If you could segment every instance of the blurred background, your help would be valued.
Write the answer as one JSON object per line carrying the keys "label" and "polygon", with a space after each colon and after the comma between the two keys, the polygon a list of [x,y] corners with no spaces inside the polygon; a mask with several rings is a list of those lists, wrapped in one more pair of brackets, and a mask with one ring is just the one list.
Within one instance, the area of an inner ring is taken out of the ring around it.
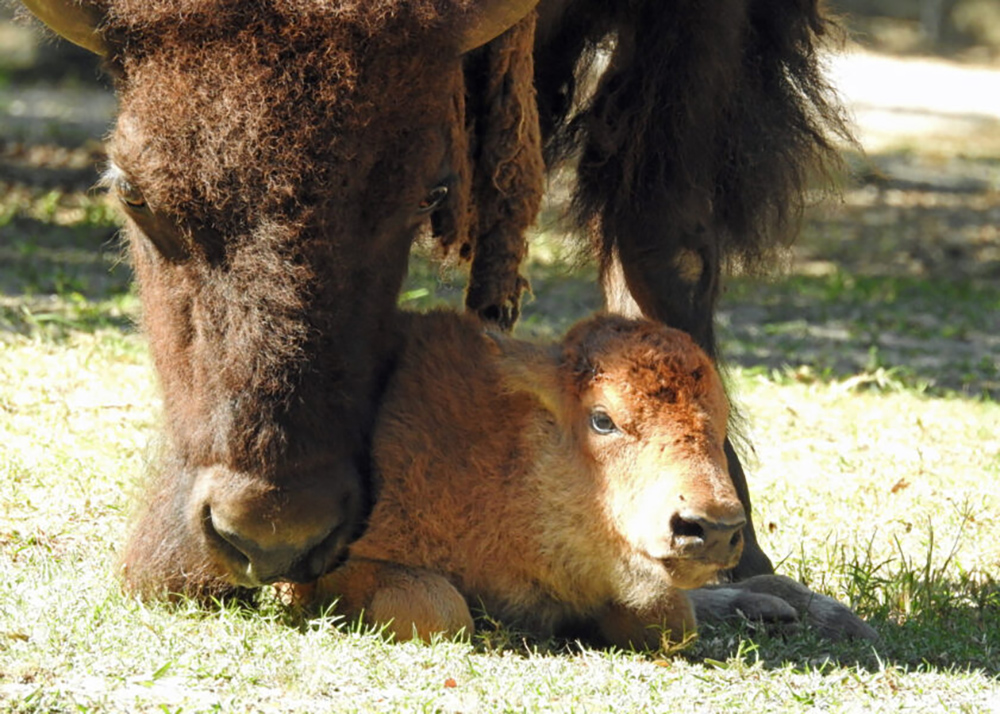
{"label": "blurred background", "polygon": [[[837,0],[830,5],[846,29],[847,43],[829,56],[829,73],[853,115],[864,152],[845,146],[850,169],[840,195],[819,202],[808,214],[801,238],[776,278],[737,276],[729,282],[720,316],[724,355],[742,368],[782,372],[800,380],[869,379],[874,386],[899,383],[936,392],[995,396],[1000,390],[1000,119],[1000,0]],[[36,24],[13,21],[13,4],[0,4],[0,337],[112,325],[129,330],[137,309],[119,244],[117,213],[93,187],[104,163],[102,140],[116,111],[112,91],[94,56],[44,33]],[[538,334],[554,333],[599,304],[590,267],[568,259],[554,220],[560,206],[554,204],[543,216],[528,268],[535,299],[526,306],[521,331]],[[403,301],[417,307],[460,300],[464,278],[416,256]]]}

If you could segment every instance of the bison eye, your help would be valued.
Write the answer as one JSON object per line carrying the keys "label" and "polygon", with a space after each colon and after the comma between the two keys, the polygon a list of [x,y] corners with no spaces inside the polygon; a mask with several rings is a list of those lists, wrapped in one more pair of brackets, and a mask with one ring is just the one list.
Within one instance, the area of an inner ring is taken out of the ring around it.
{"label": "bison eye", "polygon": [[115,181],[115,190],[120,201],[133,210],[142,210],[146,208],[147,204],[142,192],[123,176],[119,176]]}
{"label": "bison eye", "polygon": [[432,189],[418,205],[418,211],[421,213],[427,213],[435,209],[440,206],[448,195],[449,190],[447,185],[438,185]]}
{"label": "bison eye", "polygon": [[590,420],[590,426],[593,431],[600,435],[609,435],[617,432],[618,429],[611,417],[605,412],[597,410],[591,413]]}

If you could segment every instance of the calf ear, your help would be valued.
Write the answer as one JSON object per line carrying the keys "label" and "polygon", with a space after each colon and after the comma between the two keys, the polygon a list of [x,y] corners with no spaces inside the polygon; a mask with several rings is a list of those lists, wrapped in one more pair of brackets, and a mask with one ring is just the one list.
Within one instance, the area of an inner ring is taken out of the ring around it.
{"label": "calf ear", "polygon": [[540,345],[517,339],[496,332],[486,332],[487,337],[492,341],[498,369],[503,387],[512,392],[527,392],[533,395],[547,411],[557,415],[563,412],[564,388],[560,380],[560,348],[556,345],[546,344]]}

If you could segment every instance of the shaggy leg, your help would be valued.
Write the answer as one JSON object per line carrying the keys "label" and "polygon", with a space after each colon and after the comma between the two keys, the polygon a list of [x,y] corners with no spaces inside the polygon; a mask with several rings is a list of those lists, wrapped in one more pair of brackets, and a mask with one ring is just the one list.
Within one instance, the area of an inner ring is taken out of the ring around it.
{"label": "shaggy leg", "polygon": [[[691,333],[711,355],[714,344],[713,326],[714,302],[719,267],[717,260],[704,260],[702,256],[712,256],[707,250],[699,252],[685,249],[677,251],[668,245],[657,250],[650,246],[639,246],[629,243],[622,247],[622,253],[628,262],[627,271],[617,259],[610,260],[601,275],[607,309],[631,316],[645,315]],[[745,545],[741,560],[731,572],[731,577],[738,580],[757,575],[772,574],[774,570],[771,561],[758,544],[753,523],[750,497],[745,475],[731,441],[726,439],[725,450],[731,478],[747,515],[747,524],[744,529]]]}
{"label": "shaggy leg", "polygon": [[738,617],[786,626],[805,622],[823,637],[834,641],[850,638],[878,641],[879,635],[848,608],[829,597],[816,593],[786,576],[764,575],[750,578],[738,583],[703,588],[689,592],[699,620],[703,622],[719,621]]}
{"label": "shaggy leg", "polygon": [[654,651],[666,648],[670,645],[681,643],[696,631],[695,612],[686,594],[682,590],[669,589],[664,596],[648,609],[639,611],[617,603],[610,606],[597,618],[598,632],[607,643],[623,649],[649,650]]}
{"label": "shaggy leg", "polygon": [[518,272],[527,252],[525,233],[535,220],[541,204],[544,176],[539,122],[533,82],[534,75],[532,57],[535,19],[533,13],[470,58],[465,68],[469,93],[467,107],[474,129],[474,168],[472,201],[475,213],[472,262],[466,300],[466,307],[484,320],[496,323],[505,331],[512,328],[519,314],[521,294],[529,285]]}
{"label": "shaggy leg", "polygon": [[[363,615],[366,624],[385,627],[385,634],[401,641],[417,638],[428,642],[436,632],[451,637],[463,633],[470,636],[474,630],[474,623],[464,598],[446,578],[428,570],[412,568],[389,562],[352,558],[344,566],[319,580],[314,591],[308,594],[316,604],[338,599],[337,612],[351,618]],[[292,586],[295,595],[306,594],[306,590],[297,590]]]}

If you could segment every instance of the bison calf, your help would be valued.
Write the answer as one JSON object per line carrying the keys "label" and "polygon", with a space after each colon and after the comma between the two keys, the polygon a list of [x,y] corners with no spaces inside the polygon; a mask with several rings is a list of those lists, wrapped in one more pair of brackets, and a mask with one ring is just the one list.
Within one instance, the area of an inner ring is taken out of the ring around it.
{"label": "bison calf", "polygon": [[740,560],[745,514],[730,479],[723,449],[729,408],[719,377],[708,358],[686,334],[648,321],[603,315],[581,322],[558,345],[537,345],[485,333],[474,320],[450,312],[403,316],[405,344],[378,418],[374,449],[378,496],[366,533],[352,546],[345,566],[320,580],[314,598],[339,597],[342,611],[385,625],[400,639],[474,629],[467,602],[482,603],[492,615],[544,635],[572,624],[589,624],[601,638],[612,644],[657,645],[663,630],[678,638],[695,627],[694,611],[682,589],[699,587]]}
{"label": "bison calf", "polygon": [[705,585],[740,559],[746,515],[730,478],[724,448],[729,407],[720,379],[708,356],[685,333],[648,321],[600,314],[576,325],[558,345],[538,345],[485,333],[473,319],[453,313],[439,312],[426,315],[403,314],[404,345],[378,417],[373,450],[378,494],[366,533],[352,545],[347,563],[312,586],[295,586],[287,593],[301,601],[338,599],[341,613],[384,626],[399,639],[474,630],[468,603],[481,603],[491,615],[542,636],[571,627],[615,646],[658,647],[665,637],[676,642],[695,629],[695,609],[715,620],[740,610],[765,619],[796,620],[798,611],[833,619],[832,636],[839,634],[841,617],[864,624],[827,597],[813,602],[806,589],[777,576],[761,576],[749,590],[737,585],[698,591],[693,599],[684,591]]}

